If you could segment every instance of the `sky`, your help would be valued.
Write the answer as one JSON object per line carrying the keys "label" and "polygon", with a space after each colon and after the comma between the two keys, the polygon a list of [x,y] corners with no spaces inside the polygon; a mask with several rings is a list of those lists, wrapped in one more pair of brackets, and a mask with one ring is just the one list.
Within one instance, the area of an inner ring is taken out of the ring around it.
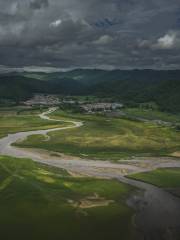
{"label": "sky", "polygon": [[0,0],[0,69],[18,68],[31,69],[63,69],[84,68],[121,69],[147,68],[162,69],[180,69],[180,0],[71,0]]}

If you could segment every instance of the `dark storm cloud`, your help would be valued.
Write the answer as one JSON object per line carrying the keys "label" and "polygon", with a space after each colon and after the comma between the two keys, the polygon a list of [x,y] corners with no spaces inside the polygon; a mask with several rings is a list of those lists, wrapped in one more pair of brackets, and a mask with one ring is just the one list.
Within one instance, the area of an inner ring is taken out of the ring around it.
{"label": "dark storm cloud", "polygon": [[43,66],[52,66],[65,68],[82,67],[128,68],[145,68],[149,67],[158,68],[176,68],[180,67],[179,61],[180,45],[180,5],[179,0],[152,0],[148,1],[144,0],[48,0],[0,0],[0,65],[19,66],[30,66],[34,65]]}
{"label": "dark storm cloud", "polygon": [[30,1],[30,7],[33,9],[41,9],[43,7],[48,7],[49,5],[49,4],[48,0],[34,0]]}

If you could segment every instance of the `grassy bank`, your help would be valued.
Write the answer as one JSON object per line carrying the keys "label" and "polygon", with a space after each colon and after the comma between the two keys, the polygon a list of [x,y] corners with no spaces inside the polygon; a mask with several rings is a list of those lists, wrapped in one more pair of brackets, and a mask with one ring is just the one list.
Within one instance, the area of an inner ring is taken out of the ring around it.
{"label": "grassy bank", "polygon": [[143,181],[166,189],[176,195],[180,197],[180,168],[168,168],[166,169],[159,169],[149,172],[145,173],[141,173],[130,175],[129,177],[133,179]]}
{"label": "grassy bank", "polygon": [[172,168],[169,168],[165,169],[158,169],[150,172],[144,173],[140,173],[129,176],[134,179],[144,181],[155,185],[160,187],[167,188],[171,188],[179,187],[180,189],[180,170],[179,168],[175,168],[171,169]]}
{"label": "grassy bank", "polygon": [[59,239],[63,240],[78,239],[97,239],[101,240],[118,239],[134,239],[134,231],[131,219],[134,213],[130,208],[128,208],[125,202],[134,189],[131,187],[115,181],[101,180],[86,178],[73,178],[67,172],[35,163],[31,160],[10,158],[0,156],[0,224],[1,228],[0,235],[0,239],[17,239],[38,240],[42,239],[47,240],[53,239],[54,240]]}
{"label": "grassy bank", "polygon": [[25,147],[41,148],[53,151],[61,152],[82,157],[104,159],[115,159],[128,158],[134,156],[166,156],[175,151],[179,151],[180,147],[180,133],[171,127],[158,125],[150,122],[143,122],[120,118],[114,118],[92,115],[75,114],[59,111],[54,113],[52,117],[59,119],[71,119],[84,122],[84,126],[74,129],[50,133],[51,138],[50,142],[44,142],[44,136],[30,136],[27,140],[20,144],[20,146]]}

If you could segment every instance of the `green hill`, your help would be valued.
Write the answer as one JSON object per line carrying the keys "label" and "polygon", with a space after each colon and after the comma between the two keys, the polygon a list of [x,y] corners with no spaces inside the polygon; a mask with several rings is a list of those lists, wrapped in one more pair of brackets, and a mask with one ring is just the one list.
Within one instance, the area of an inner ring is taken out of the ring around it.
{"label": "green hill", "polygon": [[117,70],[109,71],[93,69],[92,70],[86,69],[78,69],[66,72],[46,73],[36,72],[38,73],[15,73],[0,75],[0,99],[5,98],[14,100],[18,102],[18,101],[26,99],[30,97],[35,93],[43,93],[69,95],[95,95],[101,97],[109,97],[120,100],[125,104],[130,103],[138,104],[136,103],[154,102],[158,104],[162,110],[165,110],[175,112],[180,112],[180,70],[163,71],[149,70],[123,70],[125,71]]}

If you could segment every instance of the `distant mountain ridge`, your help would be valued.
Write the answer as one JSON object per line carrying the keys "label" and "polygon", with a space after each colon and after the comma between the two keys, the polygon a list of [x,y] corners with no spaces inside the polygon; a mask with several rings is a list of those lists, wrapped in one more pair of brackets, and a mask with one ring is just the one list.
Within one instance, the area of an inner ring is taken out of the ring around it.
{"label": "distant mountain ridge", "polygon": [[0,98],[6,98],[14,100],[18,102],[22,100],[27,99],[36,93],[62,94],[63,95],[96,95],[100,97],[113,97],[125,103],[129,102],[140,103],[154,101],[164,110],[180,112],[180,70],[169,70],[165,71],[147,70],[114,70],[110,71],[94,69],[91,70],[87,69],[77,69],[66,72],[59,72],[47,73],[37,72],[9,73],[0,75]]}

